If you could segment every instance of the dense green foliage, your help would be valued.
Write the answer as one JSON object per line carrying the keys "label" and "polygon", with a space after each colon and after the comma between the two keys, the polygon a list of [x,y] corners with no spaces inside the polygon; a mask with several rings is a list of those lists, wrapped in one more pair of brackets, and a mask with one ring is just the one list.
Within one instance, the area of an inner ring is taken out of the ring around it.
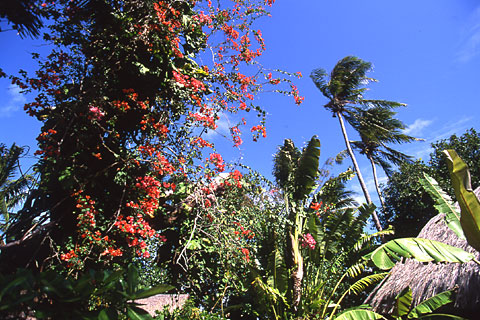
{"label": "dense green foliage", "polygon": [[139,308],[133,300],[144,298],[171,290],[174,287],[167,285],[160,285],[148,288],[142,288],[139,279],[139,270],[131,265],[124,269],[93,271],[86,273],[79,278],[65,277],[54,271],[49,271],[35,274],[28,270],[20,269],[14,274],[0,276],[0,311],[3,316],[20,317],[34,316],[39,319],[121,319],[120,315],[127,315],[129,319],[144,320],[153,319],[147,312]]}
{"label": "dense green foliage", "polygon": [[423,177],[423,172],[427,173],[438,181],[439,186],[455,201],[455,197],[443,149],[450,149],[458,150],[458,154],[471,169],[472,185],[474,189],[480,185],[480,173],[478,163],[480,163],[480,135],[472,128],[460,136],[453,135],[448,139],[443,139],[432,144],[433,151],[427,161],[417,160],[412,163],[403,163],[396,172],[392,174],[382,190],[385,197],[386,208],[381,218],[383,226],[393,225],[397,237],[409,237],[416,236],[427,221],[431,219],[437,212],[434,207],[434,202],[419,182]]}
{"label": "dense green foliage", "polygon": [[[44,125],[38,139],[38,182],[31,188],[31,177],[17,173],[22,148],[0,146],[0,200],[2,240],[0,244],[0,316],[11,317],[35,316],[40,319],[153,319],[133,301],[170,290],[190,294],[190,299],[182,310],[159,312],[158,319],[362,319],[383,317],[363,307],[348,309],[360,303],[364,291],[388,276],[371,268],[389,269],[402,257],[412,257],[421,261],[465,262],[472,256],[435,242],[418,239],[401,239],[379,245],[380,238],[393,233],[390,228],[374,234],[365,234],[369,216],[377,217],[351,148],[343,118],[358,132],[361,140],[352,144],[373,163],[390,173],[390,163],[415,169],[421,162],[403,163],[411,159],[387,145],[416,140],[402,133],[403,123],[394,117],[394,108],[404,105],[393,101],[364,99],[371,64],[351,55],[339,61],[329,76],[320,68],[311,74],[316,86],[330,100],[325,106],[338,120],[368,204],[357,205],[344,185],[355,175],[351,169],[331,176],[332,159],[320,169],[320,141],[315,135],[301,151],[287,138],[274,157],[274,183],[240,164],[227,164],[208,138],[221,116],[228,115],[231,123],[229,139],[235,148],[242,144],[241,129],[253,119],[252,138],[265,137],[265,112],[254,100],[265,85],[294,98],[296,105],[304,101],[289,78],[275,78],[255,60],[266,50],[260,31],[252,27],[257,18],[268,14],[263,5],[272,5],[273,0],[224,1],[61,0],[36,6],[34,1],[11,2],[22,7],[19,21],[6,4],[0,5],[0,17],[7,17],[22,34],[37,35],[42,22],[36,18],[46,16],[49,29],[44,38],[53,49],[47,57],[33,56],[39,67],[33,75],[23,71],[9,78],[26,93],[37,94],[25,107],[25,111]],[[480,139],[473,130],[470,137],[450,140],[452,146],[471,144],[465,151],[475,164],[477,154],[468,149],[480,144]],[[428,168],[442,176],[444,163],[435,152]],[[414,194],[400,190],[397,200],[414,198]],[[474,230],[468,230],[460,220],[470,242],[477,239]],[[13,214],[11,209],[25,200],[22,208]],[[432,311],[436,302],[430,301],[424,312]],[[408,184],[394,174],[391,181]],[[296,76],[277,70],[276,76]],[[433,147],[442,149],[446,143],[440,142]],[[395,316],[408,316],[410,309]]]}

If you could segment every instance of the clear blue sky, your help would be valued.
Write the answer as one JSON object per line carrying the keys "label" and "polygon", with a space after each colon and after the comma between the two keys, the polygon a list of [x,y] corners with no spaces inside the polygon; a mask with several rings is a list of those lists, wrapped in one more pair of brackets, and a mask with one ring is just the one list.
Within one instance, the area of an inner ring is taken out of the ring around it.
{"label": "clear blue sky", "polygon": [[[322,159],[332,156],[345,148],[337,120],[322,108],[326,101],[308,77],[312,69],[320,67],[330,71],[337,61],[348,55],[354,55],[373,63],[374,71],[370,74],[380,82],[371,85],[369,97],[392,100],[407,103],[407,107],[400,110],[398,117],[409,126],[408,133],[427,140],[409,145],[402,149],[416,157],[428,158],[429,144],[438,139],[447,137],[454,133],[461,134],[468,128],[473,127],[479,130],[480,109],[478,105],[480,60],[480,4],[474,0],[449,1],[445,0],[403,1],[365,0],[322,1],[314,0],[277,0],[272,9],[272,17],[262,19],[256,27],[262,30],[268,48],[261,62],[267,67],[278,68],[293,72],[302,71],[304,78],[295,82],[306,101],[299,107],[294,104],[292,99],[273,94],[261,94],[259,103],[268,110],[267,127],[268,137],[256,143],[246,142],[237,152],[228,146],[233,158],[243,157],[243,162],[269,177],[272,166],[272,155],[285,138],[292,138],[299,147],[314,134],[318,135],[322,144]],[[22,108],[25,99],[5,80],[0,80],[0,142],[34,146],[39,130],[39,123],[24,114]],[[0,37],[0,67],[7,72],[14,72],[20,68],[29,69],[33,68],[28,52],[44,51],[40,41],[21,40],[12,32],[1,32]],[[367,180],[371,178],[367,162],[360,162]],[[350,129],[351,138],[356,138]],[[353,188],[359,191],[355,184]]]}

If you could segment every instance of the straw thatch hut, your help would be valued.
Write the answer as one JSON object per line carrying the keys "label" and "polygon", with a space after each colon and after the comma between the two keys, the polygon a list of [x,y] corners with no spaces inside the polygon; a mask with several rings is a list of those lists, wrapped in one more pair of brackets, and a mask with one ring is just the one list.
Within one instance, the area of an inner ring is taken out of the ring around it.
{"label": "straw thatch hut", "polygon": [[[366,301],[378,312],[384,314],[392,314],[395,297],[408,286],[412,291],[414,305],[441,292],[458,287],[456,299],[453,307],[445,311],[461,315],[476,320],[480,314],[480,266],[473,262],[461,264],[453,263],[421,263],[411,259],[406,259],[404,263],[399,263],[392,269],[390,274],[370,295]],[[418,237],[439,241],[462,249],[475,254],[477,259],[480,260],[480,253],[475,250],[464,240],[458,238],[453,231],[446,226],[443,214],[439,214],[431,219],[419,233]],[[475,191],[477,198],[480,193],[479,187]]]}
{"label": "straw thatch hut", "polygon": [[161,311],[165,308],[168,308],[171,312],[176,308],[182,308],[185,303],[190,296],[187,294],[158,294],[147,298],[135,300],[135,302],[139,304],[139,307],[143,309],[148,312],[151,316],[155,316],[156,310]]}

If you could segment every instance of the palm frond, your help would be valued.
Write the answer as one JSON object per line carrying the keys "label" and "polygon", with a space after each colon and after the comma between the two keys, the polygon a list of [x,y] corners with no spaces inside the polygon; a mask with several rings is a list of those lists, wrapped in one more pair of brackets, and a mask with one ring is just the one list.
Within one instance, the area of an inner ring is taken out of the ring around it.
{"label": "palm frond", "polygon": [[349,294],[351,293],[356,295],[359,294],[364,291],[369,287],[376,284],[385,278],[389,273],[390,272],[384,272],[382,273],[374,274],[366,276],[357,281],[348,288],[346,292]]}
{"label": "palm frond", "polygon": [[332,98],[331,94],[327,85],[327,81],[326,80],[328,76],[328,75],[324,69],[318,68],[320,69],[314,69],[310,75],[310,77],[314,83],[317,88],[321,91],[324,96],[328,98]]}
{"label": "palm frond", "polygon": [[406,106],[406,104],[393,101],[383,100],[361,99],[363,100],[358,101],[359,104],[365,107],[370,108],[379,108],[379,107],[392,109],[400,107]]}
{"label": "palm frond", "polygon": [[393,235],[394,231],[392,227],[391,226],[387,229],[385,229],[372,234],[362,234],[362,235],[359,240],[355,243],[354,248],[355,251],[359,251],[363,248],[364,248],[366,244],[371,244],[374,240],[379,238],[380,237],[388,235]]}

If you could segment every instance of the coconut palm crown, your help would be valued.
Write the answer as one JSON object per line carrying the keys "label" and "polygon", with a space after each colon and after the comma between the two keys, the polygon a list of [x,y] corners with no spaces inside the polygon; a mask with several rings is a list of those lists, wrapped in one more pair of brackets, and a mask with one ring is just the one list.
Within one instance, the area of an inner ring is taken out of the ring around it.
{"label": "coconut palm crown", "polygon": [[412,162],[412,157],[390,147],[389,144],[401,144],[421,140],[403,133],[405,126],[403,122],[395,118],[396,113],[391,109],[379,106],[367,109],[359,110],[351,123],[352,127],[359,133],[360,141],[351,141],[353,147],[366,156],[370,162],[372,168],[374,181],[379,198],[383,207],[385,208],[383,198],[380,191],[376,169],[376,165],[380,165],[388,177],[392,174],[392,164],[397,166],[404,162]]}
{"label": "coconut palm crown", "polygon": [[9,222],[11,213],[10,210],[21,202],[26,197],[28,188],[32,180],[31,175],[22,175],[16,179],[12,179],[17,175],[19,159],[24,151],[25,149],[14,144],[9,148],[2,144],[0,144],[0,220],[0,228],[4,232]]}
{"label": "coconut palm crown", "polygon": [[[384,100],[364,99],[364,93],[369,89],[365,86],[371,82],[375,82],[376,80],[367,76],[372,67],[371,63],[362,60],[353,56],[348,56],[338,61],[329,76],[324,69],[314,69],[310,76],[316,86],[329,101],[324,106],[327,110],[331,111],[333,116],[338,118],[348,153],[353,163],[361,187],[367,203],[372,203],[371,197],[369,193],[352,149],[347,133],[344,122],[344,118],[350,123],[354,123],[356,120],[360,111],[372,108],[381,108],[391,109],[405,105],[397,102]],[[382,230],[377,214],[374,212],[372,215],[377,230]]]}

